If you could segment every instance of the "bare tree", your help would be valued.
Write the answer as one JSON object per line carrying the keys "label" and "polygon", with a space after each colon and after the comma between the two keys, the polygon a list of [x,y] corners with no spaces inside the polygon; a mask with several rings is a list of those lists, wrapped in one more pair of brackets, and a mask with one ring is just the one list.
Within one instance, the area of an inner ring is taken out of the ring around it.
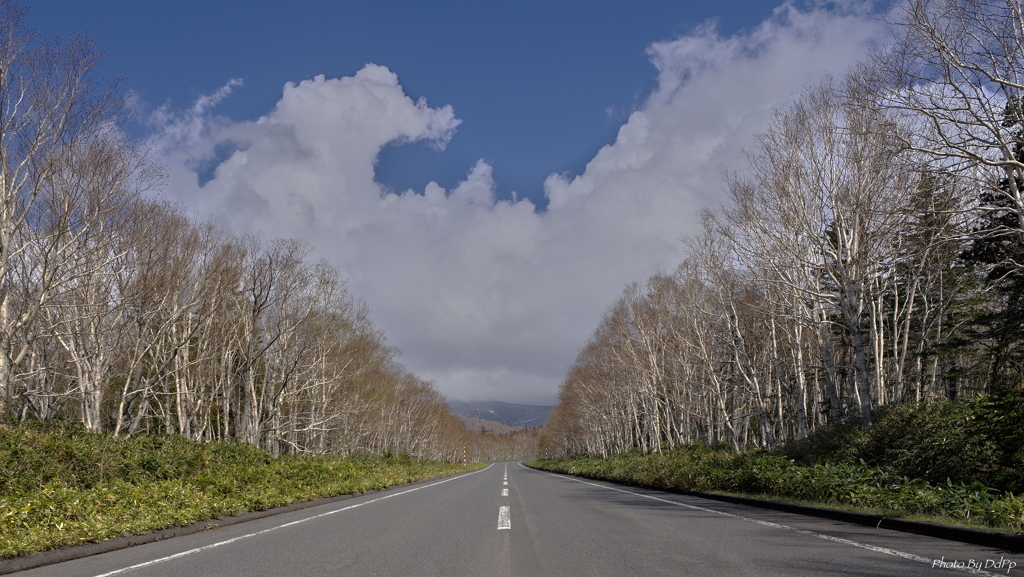
{"label": "bare tree", "polygon": [[[0,2],[0,386],[3,390],[3,413],[11,414],[15,367],[24,360],[38,331],[29,329],[61,280],[60,263],[69,258],[69,246],[85,231],[110,214],[96,204],[89,205],[83,193],[97,203],[104,194],[117,194],[145,181],[128,182],[145,174],[146,159],[117,131],[125,112],[115,83],[92,80],[92,72],[101,60],[101,53],[84,37],[72,37],[59,41],[38,37],[24,25],[25,11],[12,2]],[[19,257],[31,268],[32,290],[15,307],[12,268]],[[48,206],[39,206],[44,196]]]}
{"label": "bare tree", "polygon": [[915,120],[897,132],[905,147],[929,155],[944,171],[988,183],[1004,178],[1008,185],[1000,192],[1016,216],[1016,231],[1001,230],[996,234],[1021,234],[1024,229],[1024,202],[1021,190],[1024,168],[1021,148],[1024,143],[1024,14],[1019,0],[910,0],[902,7],[893,23],[895,31],[892,41],[874,56],[872,66],[887,92],[879,102]]}

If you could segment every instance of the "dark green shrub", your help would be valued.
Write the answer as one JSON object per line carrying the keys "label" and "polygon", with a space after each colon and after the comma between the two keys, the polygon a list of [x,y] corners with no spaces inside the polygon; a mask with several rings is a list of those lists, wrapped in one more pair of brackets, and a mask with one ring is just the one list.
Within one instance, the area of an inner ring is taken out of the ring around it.
{"label": "dark green shrub", "polygon": [[1018,496],[1024,491],[1024,391],[1004,390],[993,395],[952,401],[940,400],[879,411],[872,427],[864,429],[853,423],[821,428],[804,439],[787,443],[776,455],[761,451],[712,450],[701,443],[647,456],[633,451],[603,459],[580,457],[530,463],[538,468],[656,488],[732,492],[811,501],[833,506],[851,506],[878,510],[890,515],[934,515],[961,522],[975,522],[994,527],[1019,531],[1024,527],[1024,500]]}
{"label": "dark green shrub", "polygon": [[952,401],[942,400],[885,409],[877,414],[874,425],[865,430],[854,424],[842,424],[820,428],[804,439],[791,441],[781,448],[780,453],[802,465],[828,462],[854,464],[862,462],[881,468],[896,476],[927,480],[935,485],[949,481],[961,484],[978,483],[1004,491],[1024,493],[1024,393],[1017,391],[1003,391],[994,395]]}

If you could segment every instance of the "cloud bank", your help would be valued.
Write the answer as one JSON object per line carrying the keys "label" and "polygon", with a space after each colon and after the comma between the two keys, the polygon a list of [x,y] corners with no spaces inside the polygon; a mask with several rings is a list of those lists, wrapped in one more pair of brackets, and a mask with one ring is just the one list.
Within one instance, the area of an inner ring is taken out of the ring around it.
{"label": "cloud bank", "polygon": [[215,105],[241,83],[237,80],[183,112],[161,109],[152,115],[153,145],[170,176],[164,194],[204,214],[211,214],[234,231],[305,239],[347,275],[352,292],[367,301],[390,342],[403,350],[403,363],[452,398],[552,404],[564,372],[606,308],[627,283],[673,267],[683,258],[679,239],[693,229],[698,209],[720,201],[723,171],[739,166],[740,152],[779,104],[826,72],[840,73],[865,50],[879,26],[851,9],[802,11],[786,4],[761,26],[741,35],[722,37],[710,23],[680,38],[652,44],[647,51],[657,70],[658,86],[621,127],[614,143],[598,150],[581,175],[553,174],[544,183],[548,206],[542,211],[528,199],[497,199],[491,166],[479,160],[453,190],[432,183],[399,194],[387,192],[373,179],[376,157],[386,145],[425,142],[442,149],[455,135],[460,122],[450,106],[435,108],[406,96],[394,72],[370,63],[351,77],[332,79],[321,76],[285,87],[277,105],[263,117],[249,122],[232,122],[214,115]]}

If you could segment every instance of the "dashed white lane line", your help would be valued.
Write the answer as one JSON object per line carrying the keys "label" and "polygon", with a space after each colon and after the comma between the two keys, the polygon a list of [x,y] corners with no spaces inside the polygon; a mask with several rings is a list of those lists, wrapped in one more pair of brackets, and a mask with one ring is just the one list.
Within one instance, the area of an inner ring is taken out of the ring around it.
{"label": "dashed white lane line", "polygon": [[508,489],[506,488],[505,487],[502,491],[501,496],[506,497],[508,496]]}
{"label": "dashed white lane line", "polygon": [[315,515],[266,529],[175,554],[97,575],[96,577],[107,577],[127,572],[201,552],[256,536],[262,535],[280,529],[300,524],[312,520],[324,517],[401,495],[449,482],[467,476],[480,473],[490,468],[489,464],[486,468],[426,485],[409,489],[338,509]]}
{"label": "dashed white lane line", "polygon": [[507,481],[503,481],[503,486],[507,486],[508,484],[508,482]]}
{"label": "dashed white lane line", "polygon": [[501,506],[499,509],[498,523],[497,528],[498,530],[509,529],[511,528],[510,521],[509,506]]}
{"label": "dashed white lane line", "polygon": [[[792,527],[772,522],[750,518],[730,513],[688,504],[618,488],[594,483],[571,477],[552,473],[547,473],[558,477],[604,489],[630,494],[636,496],[682,507],[736,519],[755,523],[765,526],[782,529],[834,542],[927,564],[937,567],[940,560],[933,559],[882,547],[861,543],[850,540]],[[957,567],[954,569],[973,574],[994,576],[998,574],[987,572],[980,569],[968,567]]]}

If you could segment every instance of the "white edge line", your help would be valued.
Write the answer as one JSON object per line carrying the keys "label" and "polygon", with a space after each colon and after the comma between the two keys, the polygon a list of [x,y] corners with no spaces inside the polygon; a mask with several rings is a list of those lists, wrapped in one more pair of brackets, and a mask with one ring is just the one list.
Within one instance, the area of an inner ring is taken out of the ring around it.
{"label": "white edge line", "polygon": [[[596,487],[629,494],[665,503],[755,523],[762,525],[786,530],[819,538],[825,540],[902,558],[934,566],[937,560],[891,549],[857,542],[816,532],[796,528],[784,525],[693,505],[613,487],[590,482],[572,477],[535,469],[533,469],[550,475]],[[972,574],[995,576],[1000,575],[973,568],[966,567],[962,568],[949,568]]]}
{"label": "white edge line", "polygon": [[324,517],[415,491],[438,485],[487,470],[491,465],[486,468],[460,475],[422,486],[413,488],[379,497],[374,499],[301,519],[273,527],[182,552],[94,576],[97,577],[106,577],[161,563],[196,553],[201,552],[287,527],[297,525],[312,520]]}

